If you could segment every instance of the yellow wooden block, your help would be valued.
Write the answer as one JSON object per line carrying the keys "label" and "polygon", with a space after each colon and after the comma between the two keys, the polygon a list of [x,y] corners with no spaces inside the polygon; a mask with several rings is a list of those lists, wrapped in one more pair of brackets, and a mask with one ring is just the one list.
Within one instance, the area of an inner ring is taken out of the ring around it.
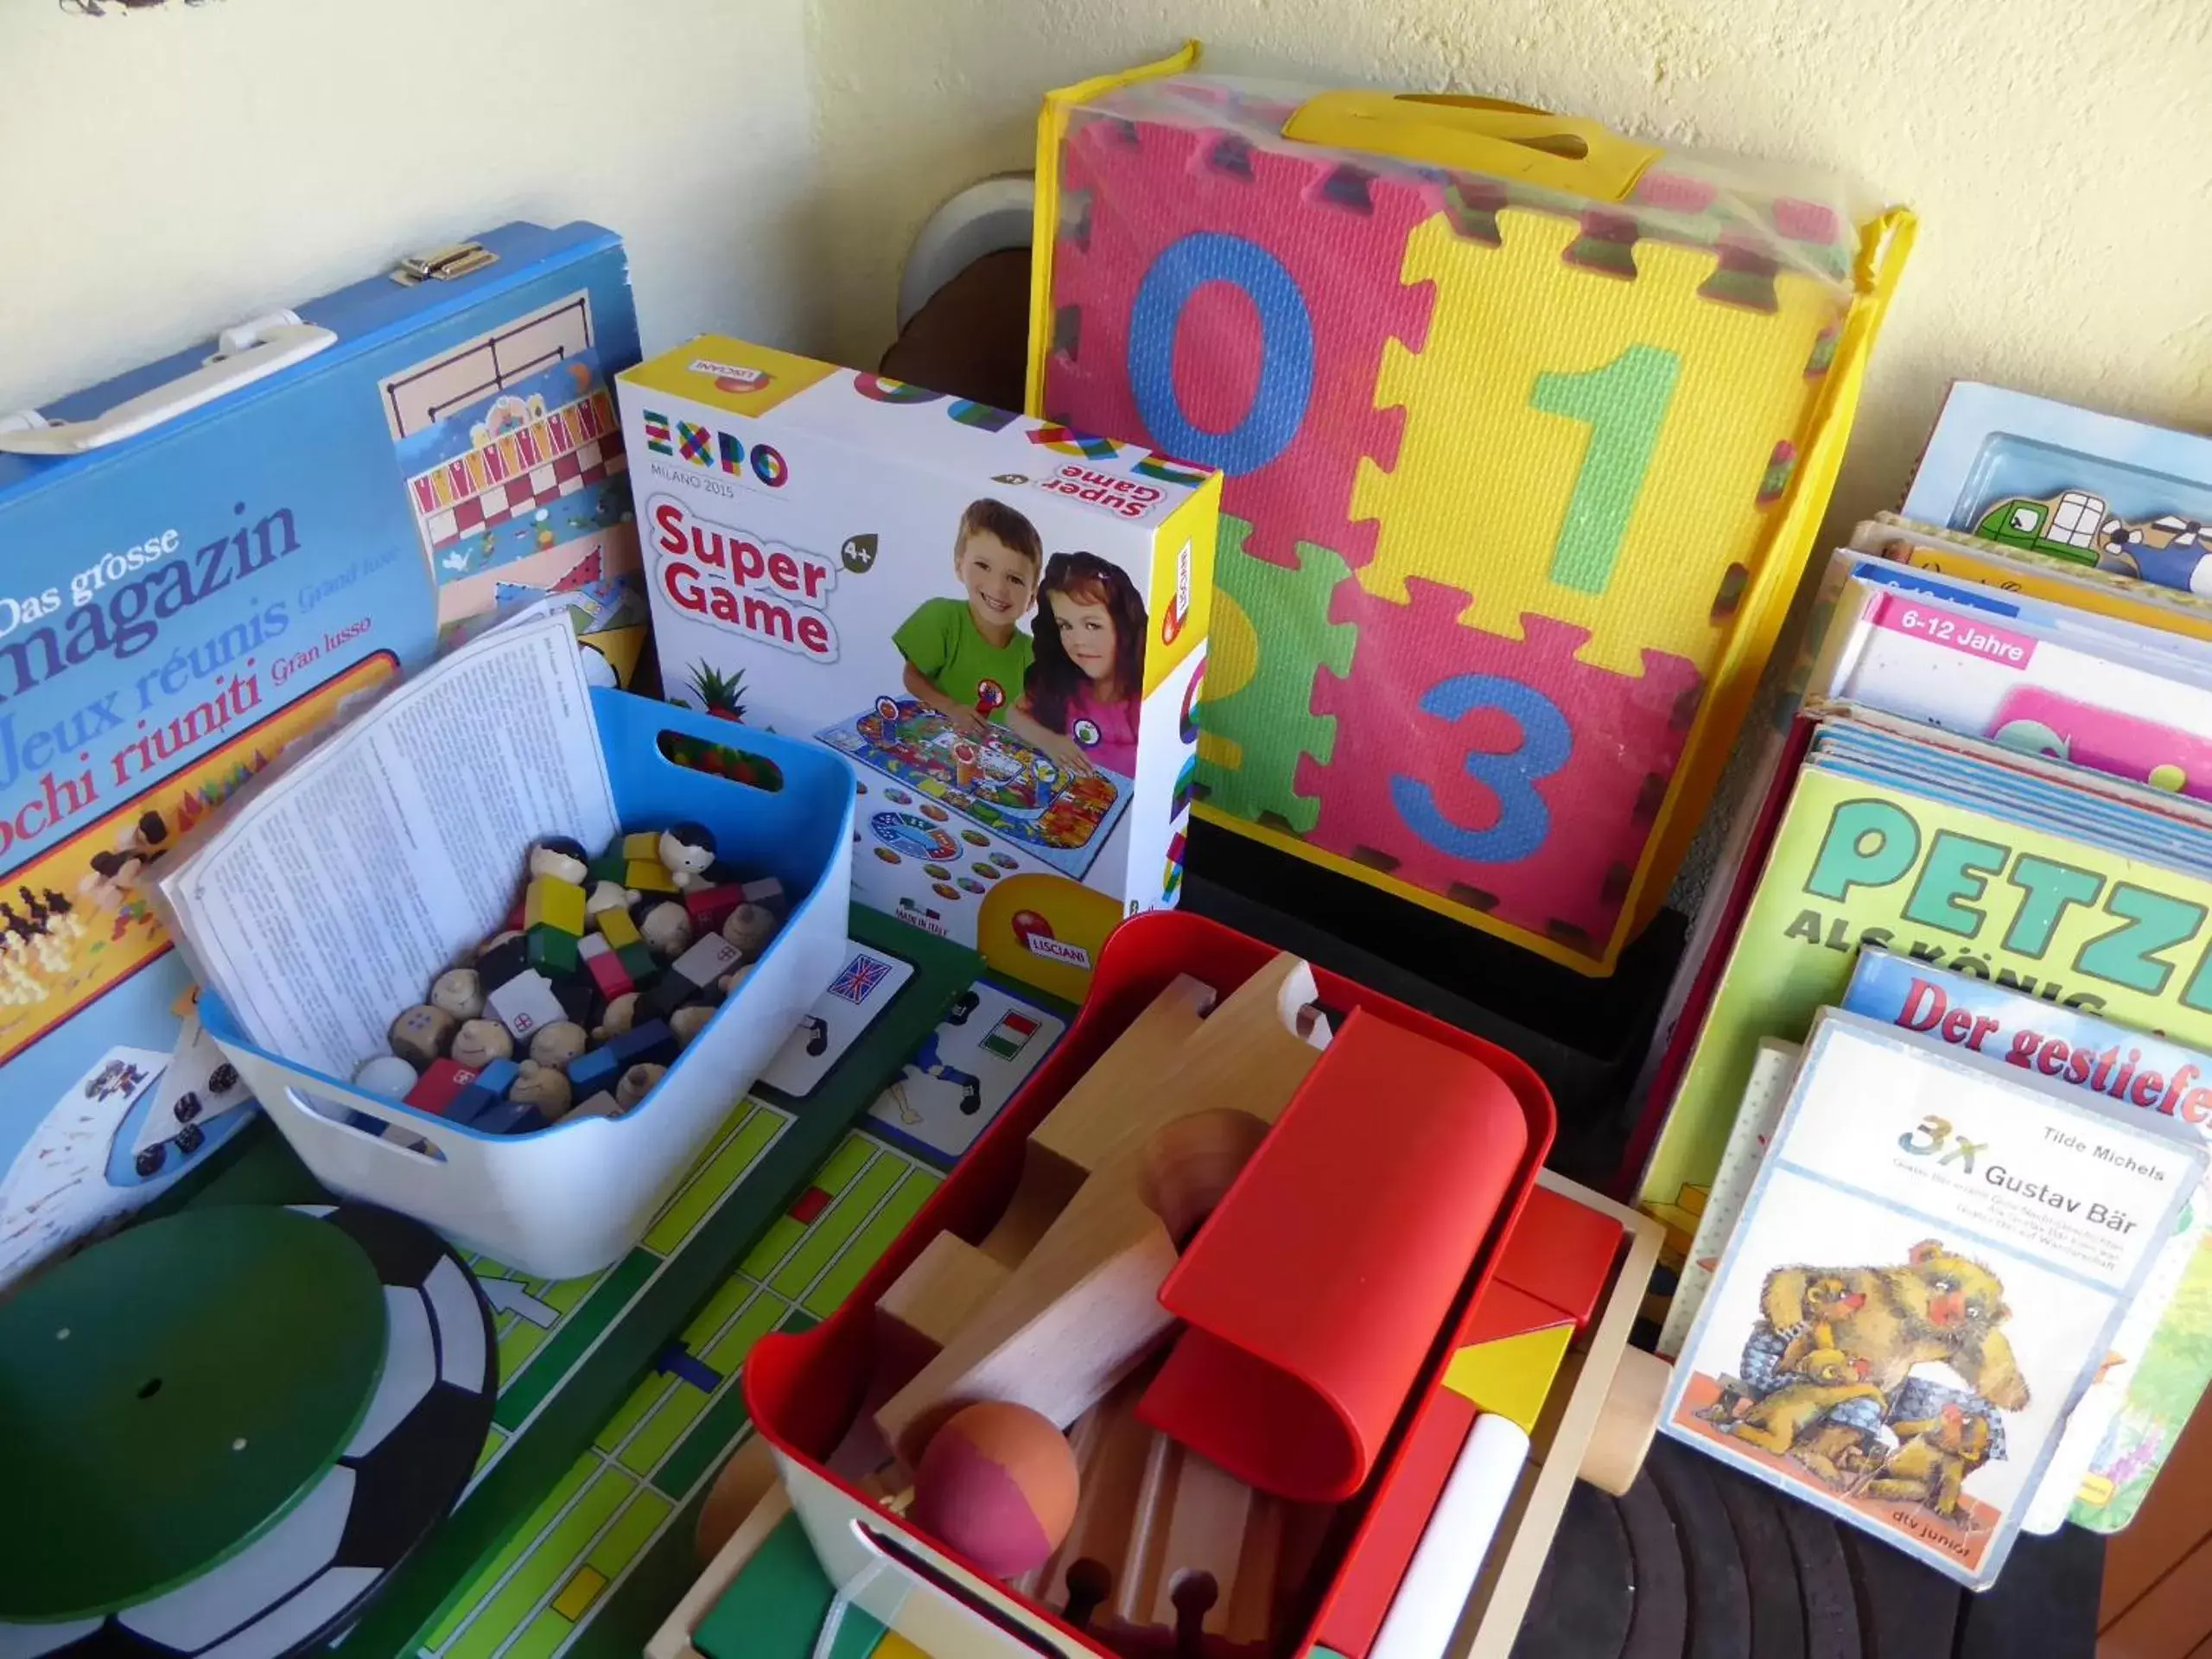
{"label": "yellow wooden block", "polygon": [[634,921],[626,908],[615,907],[600,912],[594,918],[600,932],[610,945],[618,950],[641,943],[641,938]]}
{"label": "yellow wooden block", "polygon": [[1709,1195],[1709,1188],[1692,1184],[1687,1184],[1681,1188],[1678,1201],[1681,1209],[1689,1214],[1701,1217],[1704,1214]]}
{"label": "yellow wooden block", "polygon": [[676,891],[676,884],[665,868],[655,856],[650,859],[632,859],[627,866],[624,885],[642,893],[672,893]]}
{"label": "yellow wooden block", "polygon": [[658,861],[660,833],[654,831],[642,831],[627,834],[622,838],[622,851],[626,859],[633,861],[641,860]]}
{"label": "yellow wooden block", "polygon": [[543,876],[531,879],[525,892],[524,929],[545,925],[569,936],[581,937],[585,930],[585,892],[580,886],[555,877]]}
{"label": "yellow wooden block", "polygon": [[895,1631],[886,1630],[874,1649],[870,1659],[933,1659],[930,1655]]}
{"label": "yellow wooden block", "polygon": [[579,1568],[550,1604],[550,1610],[572,1623],[581,1618],[590,1608],[608,1581],[604,1574],[592,1567],[585,1566]]}
{"label": "yellow wooden block", "polygon": [[1569,1323],[1460,1348],[1451,1357],[1442,1382],[1483,1409],[1505,1417],[1532,1433],[1573,1331]]}
{"label": "yellow wooden block", "polygon": [[1360,461],[1351,517],[1380,520],[1376,556],[1357,575],[1376,598],[1408,603],[1410,576],[1471,593],[1463,623],[1519,639],[1523,613],[1541,614],[1591,631],[1579,659],[1613,671],[1640,676],[1644,650],[1669,652],[1710,669],[1737,618],[1713,610],[1729,563],[1757,566],[1782,504],[1758,499],[1779,442],[1802,445],[1823,379],[1804,374],[1819,334],[1842,317],[1840,297],[1817,280],[1786,272],[1773,278],[1777,309],[1764,312],[1700,296],[1716,268],[1715,252],[1642,238],[1633,245],[1637,276],[1625,277],[1565,262],[1580,227],[1571,218],[1510,207],[1496,215],[1502,246],[1458,233],[1440,213],[1408,237],[1401,279],[1435,284],[1432,320],[1421,352],[1386,345],[1375,403],[1408,411],[1394,470]]}

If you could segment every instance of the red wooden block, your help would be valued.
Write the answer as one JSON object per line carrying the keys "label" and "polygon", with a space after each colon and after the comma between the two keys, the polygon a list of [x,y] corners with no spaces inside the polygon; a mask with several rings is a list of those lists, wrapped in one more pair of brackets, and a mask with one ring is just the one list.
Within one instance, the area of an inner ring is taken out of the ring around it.
{"label": "red wooden block", "polygon": [[1495,1283],[1514,1287],[1573,1317],[1579,1334],[1584,1332],[1601,1299],[1625,1235],[1617,1220],[1550,1190],[1537,1186],[1530,1193],[1511,1233],[1503,1243],[1495,1270]]}
{"label": "red wooden block", "polygon": [[743,900],[742,890],[735,885],[722,885],[694,889],[685,895],[683,902],[697,930],[702,933],[719,930],[724,920]]}
{"label": "red wooden block", "polygon": [[1494,1277],[1467,1313],[1452,1344],[1452,1351],[1567,1323],[1568,1313]]}
{"label": "red wooden block", "polygon": [[602,997],[610,1001],[637,988],[620,955],[602,936],[594,933],[579,941],[579,957]]}
{"label": "red wooden block", "polygon": [[446,1116],[457,1098],[474,1082],[479,1073],[448,1058],[439,1058],[430,1063],[405,1096],[405,1103],[415,1109]]}
{"label": "red wooden block", "polygon": [[804,1225],[810,1225],[825,1211],[832,1200],[830,1193],[817,1186],[810,1186],[793,1201],[788,1211],[789,1216]]}

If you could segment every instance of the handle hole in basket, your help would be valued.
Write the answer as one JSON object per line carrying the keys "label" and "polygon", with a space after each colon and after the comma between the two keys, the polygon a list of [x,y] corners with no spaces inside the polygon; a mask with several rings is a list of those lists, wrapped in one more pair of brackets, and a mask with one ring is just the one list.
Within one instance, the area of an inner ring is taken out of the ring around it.
{"label": "handle hole in basket", "polygon": [[899,1567],[917,1581],[988,1623],[1026,1650],[1049,1659],[1071,1659],[1063,1644],[1003,1611],[891,1533],[877,1529],[857,1516],[849,1522],[851,1535],[871,1556]]}
{"label": "handle hole in basket", "polygon": [[295,1107],[338,1125],[341,1128],[429,1162],[442,1163],[448,1161],[445,1154],[433,1142],[401,1126],[387,1122],[321,1096],[287,1084],[286,1094]]}
{"label": "handle hole in basket", "polygon": [[[729,745],[714,743],[686,733],[664,729],[656,741],[660,755],[676,766],[769,792],[779,792],[785,785],[780,767],[766,757]],[[734,696],[742,690],[741,677],[734,691],[717,688],[714,696]],[[709,696],[703,689],[701,696]]]}

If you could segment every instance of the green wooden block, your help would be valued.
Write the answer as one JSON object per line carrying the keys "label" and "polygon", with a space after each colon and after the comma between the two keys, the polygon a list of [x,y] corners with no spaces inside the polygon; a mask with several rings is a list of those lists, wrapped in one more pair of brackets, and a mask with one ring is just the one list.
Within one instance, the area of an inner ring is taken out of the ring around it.
{"label": "green wooden block", "polygon": [[580,962],[578,938],[552,925],[542,923],[527,930],[527,959],[531,966],[550,977],[566,976],[578,971]]}
{"label": "green wooden block", "polygon": [[618,960],[636,988],[642,989],[660,976],[661,967],[648,946],[641,942],[619,947],[616,952]]}
{"label": "green wooden block", "polygon": [[[835,1595],[796,1516],[785,1516],[696,1628],[692,1643],[706,1659],[810,1659]],[[882,1637],[883,1626],[857,1606],[848,1607],[833,1646],[834,1659],[865,1659]]]}

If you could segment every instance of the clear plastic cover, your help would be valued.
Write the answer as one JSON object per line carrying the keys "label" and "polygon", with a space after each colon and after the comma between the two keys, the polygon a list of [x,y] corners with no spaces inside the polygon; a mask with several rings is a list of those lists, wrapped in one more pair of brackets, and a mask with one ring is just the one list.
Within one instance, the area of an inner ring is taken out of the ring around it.
{"label": "clear plastic cover", "polygon": [[1641,144],[1586,121],[1474,100],[1405,99],[1179,73],[1071,94],[1047,107],[1058,164],[1046,174],[1053,237],[1032,368],[1039,414],[1226,474],[1198,786],[1205,813],[1582,968],[1603,972],[1663,896],[1740,724],[1831,486],[1872,323],[1908,238],[1866,234],[1878,206],[1852,186],[1796,168]]}

